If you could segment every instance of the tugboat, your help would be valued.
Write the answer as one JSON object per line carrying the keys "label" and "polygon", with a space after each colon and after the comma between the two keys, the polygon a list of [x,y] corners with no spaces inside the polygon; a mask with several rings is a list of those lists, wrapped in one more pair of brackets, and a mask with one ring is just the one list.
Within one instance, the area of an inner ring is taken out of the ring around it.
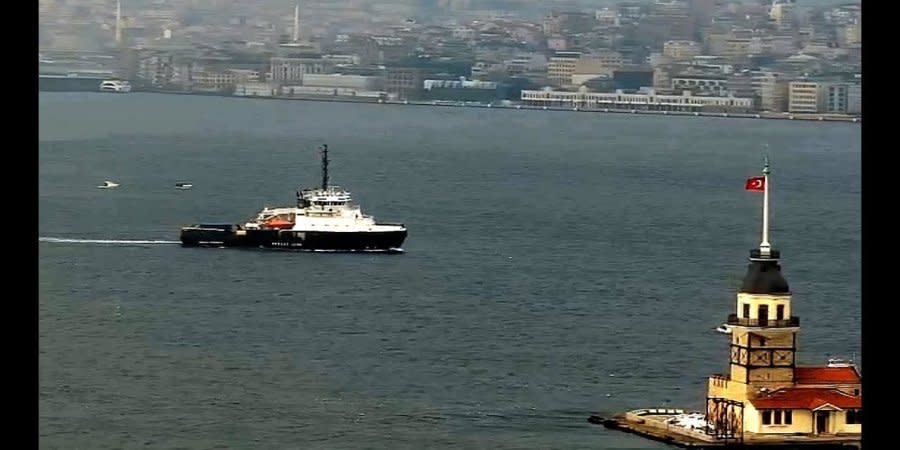
{"label": "tugboat", "polygon": [[354,251],[400,253],[408,231],[403,223],[379,223],[371,216],[363,214],[359,206],[351,203],[351,193],[338,186],[329,185],[327,144],[321,146],[322,184],[317,188],[308,188],[296,191],[297,205],[293,207],[264,208],[251,220],[243,224],[197,224],[181,228],[180,239],[183,247],[249,247],[296,250],[350,252]]}

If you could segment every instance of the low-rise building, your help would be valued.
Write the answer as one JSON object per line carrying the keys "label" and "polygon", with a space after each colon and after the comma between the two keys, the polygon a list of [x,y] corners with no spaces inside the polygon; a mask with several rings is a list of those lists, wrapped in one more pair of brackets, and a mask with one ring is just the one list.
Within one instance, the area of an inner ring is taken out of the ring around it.
{"label": "low-rise building", "polygon": [[246,83],[238,83],[235,87],[233,95],[238,96],[265,97],[271,97],[279,94],[279,90],[271,84],[266,82],[248,82]]}
{"label": "low-rise building", "polygon": [[654,111],[686,111],[690,112],[711,111],[734,112],[750,112],[754,108],[752,99],[747,98],[704,96],[694,96],[688,90],[679,95],[664,95],[658,94],[652,89],[646,89],[642,92],[632,93],[627,93],[621,90],[611,93],[588,92],[585,88],[574,92],[546,90],[522,90],[521,99],[525,104],[535,106],[575,108],[592,110],[605,109],[647,110]]}
{"label": "low-rise building", "polygon": [[330,88],[337,88],[359,90],[369,91],[382,90],[384,86],[384,78],[379,76],[350,75],[346,74],[305,74],[302,80],[302,86],[306,86]]}

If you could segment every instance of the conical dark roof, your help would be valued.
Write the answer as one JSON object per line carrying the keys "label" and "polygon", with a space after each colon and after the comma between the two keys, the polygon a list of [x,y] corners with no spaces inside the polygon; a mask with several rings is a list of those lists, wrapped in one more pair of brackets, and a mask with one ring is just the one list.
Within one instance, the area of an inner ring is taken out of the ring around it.
{"label": "conical dark roof", "polygon": [[782,274],[779,262],[780,252],[773,249],[768,256],[762,256],[760,250],[756,249],[750,251],[750,263],[746,274],[744,278],[740,292],[754,294],[790,294],[789,286]]}

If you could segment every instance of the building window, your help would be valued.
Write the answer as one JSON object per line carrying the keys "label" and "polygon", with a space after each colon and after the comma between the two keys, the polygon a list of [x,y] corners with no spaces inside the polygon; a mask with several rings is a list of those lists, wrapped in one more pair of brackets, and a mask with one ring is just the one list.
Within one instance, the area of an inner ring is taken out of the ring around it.
{"label": "building window", "polygon": [[747,303],[743,303],[745,304],[742,304],[743,313],[742,318],[746,318],[745,319],[749,318],[750,314],[750,305]]}
{"label": "building window", "polygon": [[846,424],[862,424],[862,410],[846,410]]}
{"label": "building window", "polygon": [[792,425],[792,410],[762,410],[762,425]]}

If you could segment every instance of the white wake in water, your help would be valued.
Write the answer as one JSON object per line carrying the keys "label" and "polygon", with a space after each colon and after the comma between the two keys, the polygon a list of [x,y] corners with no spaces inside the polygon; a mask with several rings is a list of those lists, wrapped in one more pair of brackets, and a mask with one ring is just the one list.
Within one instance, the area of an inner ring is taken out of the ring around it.
{"label": "white wake in water", "polygon": [[52,243],[94,244],[117,245],[165,245],[180,244],[180,241],[162,240],[125,240],[103,239],[82,239],[68,238],[46,237],[39,237],[39,242]]}

